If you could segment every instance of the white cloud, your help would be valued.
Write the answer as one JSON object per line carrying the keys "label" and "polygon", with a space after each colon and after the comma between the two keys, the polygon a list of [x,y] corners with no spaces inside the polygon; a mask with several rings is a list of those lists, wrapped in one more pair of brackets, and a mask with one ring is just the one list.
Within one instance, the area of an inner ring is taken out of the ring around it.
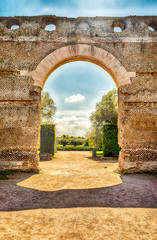
{"label": "white cloud", "polygon": [[55,117],[60,118],[64,117],[62,116],[69,117],[73,116],[82,117],[88,117],[89,119],[90,114],[94,111],[96,110],[94,109],[93,109],[87,108],[89,109],[74,110],[61,110],[60,112],[58,109],[55,115]]}
{"label": "white cloud", "polygon": [[84,96],[80,94],[75,94],[77,95],[73,95],[67,98],[65,98],[65,103],[74,103],[78,102],[83,101],[85,100],[85,96]]}
{"label": "white cloud", "polygon": [[47,13],[48,13],[52,14],[54,10],[53,8],[47,7],[42,9],[41,9],[40,13],[44,13],[42,14]]}
{"label": "white cloud", "polygon": [[80,109],[88,109],[88,107],[86,106],[81,106]]}
{"label": "white cloud", "polygon": [[91,123],[89,119],[85,117],[69,116],[71,117],[54,118],[56,125],[57,135],[60,136],[64,134],[67,134],[71,136],[85,136],[86,132],[90,129]]}

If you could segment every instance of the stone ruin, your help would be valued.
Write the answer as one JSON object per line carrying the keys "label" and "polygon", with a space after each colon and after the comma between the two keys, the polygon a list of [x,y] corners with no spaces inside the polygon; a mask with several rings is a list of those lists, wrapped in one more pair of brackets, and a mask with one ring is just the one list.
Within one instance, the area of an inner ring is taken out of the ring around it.
{"label": "stone ruin", "polygon": [[[39,146],[40,106],[41,96],[41,92],[48,77],[55,69],[66,63],[74,61],[88,61],[97,64],[106,70],[112,77],[118,89],[118,95],[119,111],[118,115],[119,143],[121,150],[119,158],[119,164],[122,172],[130,172],[153,171],[157,171],[157,16],[147,16],[141,17],[137,16],[119,17],[71,18],[51,16],[33,16],[31,17],[0,17],[0,137],[0,169],[7,169],[27,171],[38,171],[38,165],[39,163],[37,151]],[[49,31],[46,30],[46,26],[53,24],[55,30]]]}

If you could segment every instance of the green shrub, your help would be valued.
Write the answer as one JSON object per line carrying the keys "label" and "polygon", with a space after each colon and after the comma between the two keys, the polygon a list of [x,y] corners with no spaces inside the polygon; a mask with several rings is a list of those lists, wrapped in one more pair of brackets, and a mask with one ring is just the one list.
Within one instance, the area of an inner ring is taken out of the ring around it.
{"label": "green shrub", "polygon": [[55,151],[55,125],[51,123],[43,123],[41,124],[40,135],[40,153],[49,153],[53,155],[54,155]]}
{"label": "green shrub", "polygon": [[85,141],[83,145],[85,146],[89,146],[89,145],[88,141]]}
{"label": "green shrub", "polygon": [[65,146],[68,145],[72,145],[76,146],[79,145],[83,145],[86,141],[88,145],[88,142],[82,137],[83,138],[79,137],[70,137],[67,135],[62,135],[62,137],[58,137],[57,140],[58,144],[61,145]]}
{"label": "green shrub", "polygon": [[77,145],[79,146],[69,145],[65,146],[59,145],[57,145],[57,150],[60,151],[91,151],[92,150],[89,146]]}
{"label": "green shrub", "polygon": [[67,145],[67,141],[66,140],[62,140],[62,145],[65,146]]}
{"label": "green shrub", "polygon": [[117,125],[113,124],[107,124],[103,126],[102,144],[103,156],[106,157],[112,157],[119,154],[120,148],[118,144],[118,130]]}

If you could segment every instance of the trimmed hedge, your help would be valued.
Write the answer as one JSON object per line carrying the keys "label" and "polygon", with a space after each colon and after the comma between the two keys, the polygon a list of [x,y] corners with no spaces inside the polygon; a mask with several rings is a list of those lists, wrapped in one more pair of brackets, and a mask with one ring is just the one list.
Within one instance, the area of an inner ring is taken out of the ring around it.
{"label": "trimmed hedge", "polygon": [[107,124],[103,126],[102,143],[103,156],[106,157],[112,157],[119,154],[120,148],[118,144],[118,130],[117,125],[113,124]]}
{"label": "trimmed hedge", "polygon": [[40,153],[49,153],[53,155],[54,155],[55,151],[55,144],[56,140],[55,135],[55,125],[51,123],[43,123],[41,124],[40,133]]}
{"label": "trimmed hedge", "polygon": [[93,149],[89,147],[90,146],[78,145],[79,146],[69,145],[64,146],[60,145],[57,145],[57,150],[60,151],[90,151]]}

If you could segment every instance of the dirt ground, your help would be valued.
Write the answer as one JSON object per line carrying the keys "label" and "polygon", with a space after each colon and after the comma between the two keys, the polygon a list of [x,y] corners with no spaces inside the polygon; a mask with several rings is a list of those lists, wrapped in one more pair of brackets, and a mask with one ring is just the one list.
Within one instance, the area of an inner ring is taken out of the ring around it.
{"label": "dirt ground", "polygon": [[120,176],[116,171],[119,163],[111,161],[101,161],[92,159],[89,152],[58,152],[53,160],[39,163],[41,170],[40,174],[23,173],[13,173],[0,180],[0,240],[65,240],[157,240],[157,176],[153,174],[128,174]]}

